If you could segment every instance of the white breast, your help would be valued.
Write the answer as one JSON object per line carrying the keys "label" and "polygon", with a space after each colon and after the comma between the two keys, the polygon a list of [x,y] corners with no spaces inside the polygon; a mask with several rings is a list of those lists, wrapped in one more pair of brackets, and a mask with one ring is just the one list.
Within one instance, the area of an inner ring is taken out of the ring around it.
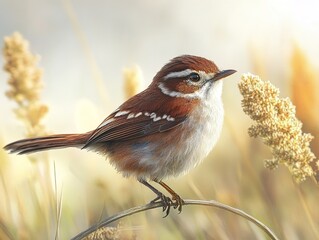
{"label": "white breast", "polygon": [[222,127],[224,114],[221,96],[222,88],[222,82],[217,80],[207,94],[202,100],[201,103],[190,115],[183,125],[183,131],[184,133],[180,139],[177,139],[182,147],[178,147],[178,151],[174,146],[166,147],[163,151],[161,169],[157,169],[153,174],[159,178],[163,178],[171,176],[176,176],[187,172],[201,162],[209,153],[219,138]]}

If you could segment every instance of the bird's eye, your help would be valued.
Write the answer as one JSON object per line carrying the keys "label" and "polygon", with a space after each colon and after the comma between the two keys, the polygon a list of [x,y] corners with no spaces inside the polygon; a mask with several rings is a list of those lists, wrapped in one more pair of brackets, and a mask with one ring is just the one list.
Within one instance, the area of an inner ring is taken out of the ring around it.
{"label": "bird's eye", "polygon": [[198,73],[194,72],[189,75],[189,80],[190,80],[194,82],[198,82],[200,79],[200,77]]}

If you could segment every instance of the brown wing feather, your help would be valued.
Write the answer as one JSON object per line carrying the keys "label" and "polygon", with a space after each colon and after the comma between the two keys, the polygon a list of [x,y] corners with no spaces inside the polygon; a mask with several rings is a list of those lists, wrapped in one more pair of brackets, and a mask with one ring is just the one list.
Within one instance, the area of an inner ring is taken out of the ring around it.
{"label": "brown wing feather", "polygon": [[[155,133],[167,131],[181,124],[187,117],[181,117],[177,118],[173,121],[169,121],[166,119],[162,119],[157,121],[153,121],[153,119],[148,116],[140,116],[136,118],[127,119],[127,115],[114,118],[114,121],[112,121],[103,126],[103,123],[94,131],[86,143],[83,148],[86,148],[93,144],[98,143],[112,141],[124,141],[133,139],[153,134]],[[106,122],[114,117],[115,113],[113,113],[103,122]]]}
{"label": "brown wing feather", "polygon": [[[150,85],[150,87],[142,92],[134,96],[125,102],[114,112],[105,119],[96,130],[93,131],[83,148],[85,148],[95,143],[111,141],[123,141],[166,131],[176,127],[185,121],[191,109],[198,103],[196,99],[191,100],[184,98],[177,98],[173,99],[169,96],[165,95],[155,86]],[[154,113],[158,116],[170,115],[175,121],[168,121],[167,118],[155,121],[149,116],[145,116],[145,112]],[[129,114],[132,113],[136,114],[140,112],[143,114],[136,117],[128,118]],[[121,111],[127,111],[127,114],[120,116],[116,115]],[[158,91],[149,91],[154,87]],[[154,80],[153,85],[157,83]]]}

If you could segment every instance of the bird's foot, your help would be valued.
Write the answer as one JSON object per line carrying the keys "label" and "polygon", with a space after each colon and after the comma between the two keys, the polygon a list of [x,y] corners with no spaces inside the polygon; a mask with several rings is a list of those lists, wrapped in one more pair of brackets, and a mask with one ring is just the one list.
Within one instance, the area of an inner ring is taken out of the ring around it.
{"label": "bird's foot", "polygon": [[163,193],[159,192],[157,197],[153,200],[152,199],[151,203],[156,203],[161,202],[163,205],[163,212],[165,212],[165,216],[163,218],[167,217],[168,216],[170,211],[170,207],[173,206],[175,208],[176,208],[173,201],[172,200],[172,199],[164,195]]}
{"label": "bird's foot", "polygon": [[173,208],[178,210],[178,213],[181,213],[182,209],[183,204],[184,206],[184,201],[179,195],[175,193],[176,194],[172,194],[172,198]]}

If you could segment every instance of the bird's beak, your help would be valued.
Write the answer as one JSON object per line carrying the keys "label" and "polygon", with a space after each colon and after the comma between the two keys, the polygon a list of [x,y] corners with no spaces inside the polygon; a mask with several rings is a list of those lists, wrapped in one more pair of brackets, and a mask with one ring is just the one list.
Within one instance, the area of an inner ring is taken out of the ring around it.
{"label": "bird's beak", "polygon": [[218,80],[226,77],[230,75],[235,73],[237,71],[235,70],[223,70],[218,72],[217,72],[212,79],[213,81],[217,81]]}

